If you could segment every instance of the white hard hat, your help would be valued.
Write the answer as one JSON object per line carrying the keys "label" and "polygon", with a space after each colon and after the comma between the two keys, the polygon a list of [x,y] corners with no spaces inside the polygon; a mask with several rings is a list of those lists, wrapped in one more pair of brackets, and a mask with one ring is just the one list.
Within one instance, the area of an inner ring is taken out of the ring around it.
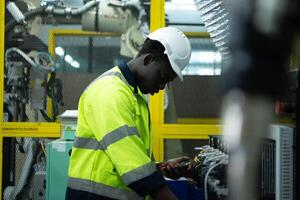
{"label": "white hard hat", "polygon": [[189,41],[185,34],[183,32],[176,28],[170,27],[165,27],[156,30],[148,35],[148,39],[159,41],[165,48],[165,52],[163,53],[167,54],[168,58],[173,70],[174,70],[182,82],[183,79],[182,72],[182,70],[185,68],[189,61],[191,56],[191,46]]}

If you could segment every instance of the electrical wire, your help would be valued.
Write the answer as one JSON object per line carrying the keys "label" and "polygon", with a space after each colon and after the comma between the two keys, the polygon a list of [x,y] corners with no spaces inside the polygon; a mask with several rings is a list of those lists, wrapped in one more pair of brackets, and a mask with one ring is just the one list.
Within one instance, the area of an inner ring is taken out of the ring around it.
{"label": "electrical wire", "polygon": [[[34,9],[25,13],[24,12],[25,20],[28,20],[36,16],[44,13],[44,7],[41,7]],[[18,23],[15,19],[12,19],[12,20],[8,22],[5,26],[5,32],[6,34],[10,32]]]}
{"label": "electrical wire", "polygon": [[54,72],[52,72],[48,81],[46,84],[47,95],[51,98],[52,102],[52,108],[53,116],[52,118],[48,116],[44,110],[40,110],[41,113],[45,120],[49,122],[55,122],[58,114],[58,103],[61,103],[62,105],[62,89],[61,82],[58,81],[58,79],[56,79],[56,73]]}
{"label": "electrical wire", "polygon": [[205,196],[205,200],[209,200],[208,199],[207,184],[209,175],[212,170],[216,167],[223,164],[226,165],[224,164],[228,164],[228,160],[222,160],[220,161],[216,164],[209,168],[205,176],[204,185]]}
{"label": "electrical wire", "polygon": [[44,119],[48,122],[53,122],[53,119],[52,119],[48,116],[44,110],[40,110],[40,112]]}
{"label": "electrical wire", "polygon": [[[87,11],[93,7],[99,4],[100,2],[99,0],[95,0],[87,3],[83,6],[79,8],[69,8],[71,7],[63,8],[55,8],[51,5],[46,7],[39,7],[28,12],[24,13],[25,20],[28,20],[38,15],[48,14],[53,15],[62,15],[67,16],[69,15],[74,16],[79,15]],[[5,32],[6,34],[10,32],[17,24],[20,24],[14,19],[13,19],[7,23],[5,27]]]}
{"label": "electrical wire", "polygon": [[204,163],[216,161],[224,159],[226,159],[228,156],[224,154],[218,154],[220,155],[216,155],[208,157],[207,157],[203,163],[206,164]]}
{"label": "electrical wire", "polygon": [[[47,90],[47,94],[52,100],[52,110],[53,114],[52,121],[55,121],[58,114],[58,105],[57,94],[55,92],[56,88],[58,90],[60,90],[60,88],[58,88],[58,86],[56,82],[56,73],[54,72],[52,72],[48,81],[46,85]],[[56,91],[59,92],[61,91]]]}
{"label": "electrical wire", "polygon": [[[9,55],[13,52],[14,52],[18,53],[21,57],[25,59],[27,63],[28,63],[35,69],[39,71],[43,70],[46,71],[51,71],[51,65],[54,65],[54,63],[50,55],[49,55],[45,53],[38,53],[36,56],[36,60],[34,61],[38,61],[38,59],[48,59],[49,63],[50,64],[46,67],[43,66],[35,63],[32,59],[21,50],[17,48],[13,47],[14,48],[9,48],[5,53],[5,58],[6,64],[8,60],[9,62]],[[58,113],[58,101],[56,97],[57,95],[55,91],[56,89],[60,90],[59,85],[57,85],[55,77],[56,77],[55,72],[51,72],[50,78],[46,84],[47,91],[47,95],[52,99],[53,117],[52,119],[42,110],[40,110],[41,114],[44,118],[46,121],[51,122],[55,121]]]}
{"label": "electrical wire", "polygon": [[43,152],[45,156],[46,157],[47,157],[46,152],[44,145],[45,144],[41,141],[40,140],[40,144]]}
{"label": "electrical wire", "polygon": [[9,48],[5,53],[5,61],[8,61],[9,60],[8,55],[13,52],[16,52],[17,53],[25,59],[32,67],[37,68],[38,68],[38,67],[34,61],[21,50],[15,47],[11,47],[13,48]]}
{"label": "electrical wire", "polygon": [[55,65],[53,60],[50,54],[45,52],[36,52],[33,54],[33,58],[35,62],[36,63],[40,63],[42,60],[44,63],[45,64],[40,64],[39,67],[42,68],[47,71],[51,71],[52,69],[54,70]]}

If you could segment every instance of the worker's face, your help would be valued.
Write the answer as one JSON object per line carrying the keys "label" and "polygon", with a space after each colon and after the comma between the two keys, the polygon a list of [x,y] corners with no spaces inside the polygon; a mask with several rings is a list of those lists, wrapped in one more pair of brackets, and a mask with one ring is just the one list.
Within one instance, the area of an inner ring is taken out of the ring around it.
{"label": "worker's face", "polygon": [[163,90],[167,82],[173,81],[177,76],[176,74],[169,63],[168,60],[155,58],[150,54],[148,54],[144,59],[144,65],[140,68],[138,77],[137,79],[137,83],[142,93],[146,94],[150,94],[152,95],[159,92],[159,90]]}

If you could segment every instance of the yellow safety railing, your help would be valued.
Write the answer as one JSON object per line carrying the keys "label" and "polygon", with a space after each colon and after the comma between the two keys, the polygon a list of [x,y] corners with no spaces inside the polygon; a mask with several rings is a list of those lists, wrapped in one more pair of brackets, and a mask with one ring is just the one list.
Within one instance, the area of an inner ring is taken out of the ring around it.
{"label": "yellow safety railing", "polygon": [[[164,124],[164,111],[163,107],[164,97],[164,92],[160,91],[159,93],[155,95],[150,97],[150,108],[152,124],[153,142],[153,153],[156,160],[160,161],[164,160],[164,139],[208,139],[208,135],[213,134],[220,134],[220,128],[219,124]],[[151,1],[150,16],[150,30],[151,32],[157,29],[165,26],[165,12],[164,8],[165,2],[164,0],[159,1],[153,0]],[[191,37],[209,37],[209,35],[206,31],[202,33],[185,33]]]}

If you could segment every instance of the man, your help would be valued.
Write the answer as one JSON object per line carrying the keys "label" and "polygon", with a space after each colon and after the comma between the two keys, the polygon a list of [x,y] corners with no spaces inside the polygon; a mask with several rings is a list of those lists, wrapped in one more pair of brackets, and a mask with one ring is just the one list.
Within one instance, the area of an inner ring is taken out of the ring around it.
{"label": "man", "polygon": [[176,198],[167,186],[161,173],[170,178],[176,178],[191,173],[190,169],[180,168],[182,162],[190,162],[190,158],[179,158],[168,161],[160,165],[156,165],[152,158],[150,116],[147,101],[143,94],[154,94],[163,89],[166,83],[174,80],[177,76],[182,80],[181,72],[188,63],[191,55],[191,46],[186,36],[178,29],[167,27],[153,32],[147,38],[137,56],[128,63],[122,63],[103,74],[89,85],[80,97],[78,112],[78,124],[75,141],[70,160],[68,185],[66,199],[78,200],[105,199],[122,199],[127,200],[143,199],[146,195],[150,195],[155,199],[172,200]]}

